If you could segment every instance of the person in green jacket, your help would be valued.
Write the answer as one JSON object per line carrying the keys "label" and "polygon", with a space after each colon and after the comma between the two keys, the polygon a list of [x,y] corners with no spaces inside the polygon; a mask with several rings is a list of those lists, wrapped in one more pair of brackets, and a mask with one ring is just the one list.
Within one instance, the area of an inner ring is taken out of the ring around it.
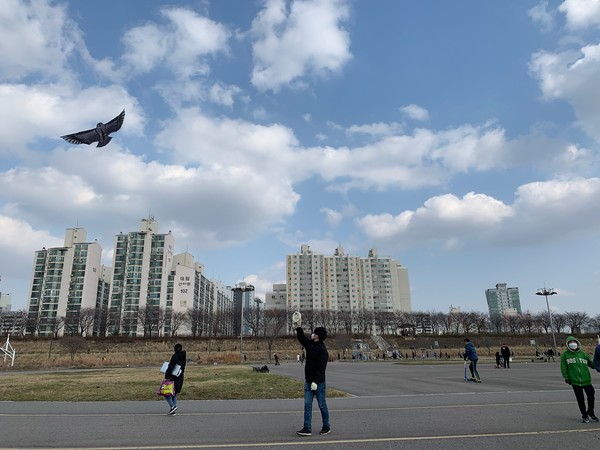
{"label": "person in green jacket", "polygon": [[[567,349],[561,356],[561,372],[566,383],[571,385],[575,394],[580,411],[582,415],[582,423],[589,423],[590,420],[598,422],[599,420],[594,413],[595,390],[591,383],[591,375],[588,367],[594,367],[594,363],[591,357],[581,350],[581,344],[579,340],[572,336],[568,336],[566,342]],[[587,396],[588,404],[587,409],[585,404],[584,391]]]}

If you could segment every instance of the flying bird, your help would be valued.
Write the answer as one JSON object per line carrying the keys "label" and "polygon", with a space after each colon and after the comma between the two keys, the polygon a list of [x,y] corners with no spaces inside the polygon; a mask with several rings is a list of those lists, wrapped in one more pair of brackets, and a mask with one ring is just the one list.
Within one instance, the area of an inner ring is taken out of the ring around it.
{"label": "flying bird", "polygon": [[119,130],[124,122],[125,114],[125,109],[119,115],[105,124],[101,122],[96,125],[96,128],[62,136],[60,137],[73,144],[90,144],[94,142],[98,142],[97,147],[102,147],[108,144],[111,140],[110,134]]}

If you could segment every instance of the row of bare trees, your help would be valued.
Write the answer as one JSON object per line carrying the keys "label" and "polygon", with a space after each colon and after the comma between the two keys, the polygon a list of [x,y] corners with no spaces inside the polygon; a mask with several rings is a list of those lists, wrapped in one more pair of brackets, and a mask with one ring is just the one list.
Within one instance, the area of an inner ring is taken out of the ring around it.
{"label": "row of bare trees", "polygon": [[[546,312],[527,312],[516,315],[492,316],[478,311],[444,313],[435,311],[394,312],[362,310],[357,311],[305,310],[302,314],[304,327],[312,329],[317,326],[324,326],[333,334],[429,334],[433,335],[450,334],[497,333],[523,334],[548,333],[552,330],[550,318]],[[129,326],[133,325],[137,336],[191,335],[195,337],[240,336],[239,324],[234,319],[235,310],[216,312],[190,308],[186,311],[173,311],[158,307],[147,306],[140,308],[129,317]],[[69,311],[67,316],[41,320],[36,317],[29,317],[25,311],[0,313],[0,330],[1,334],[32,335],[104,336],[117,333],[111,332],[111,326],[123,318],[114,316],[109,309],[84,308],[78,311]],[[244,335],[274,337],[291,332],[291,311],[276,309],[260,309],[258,305],[244,308]],[[590,317],[587,313],[579,312],[554,313],[552,315],[552,323],[556,332],[580,333],[584,328],[600,333],[600,314]],[[123,327],[118,327],[119,332],[123,332]]]}

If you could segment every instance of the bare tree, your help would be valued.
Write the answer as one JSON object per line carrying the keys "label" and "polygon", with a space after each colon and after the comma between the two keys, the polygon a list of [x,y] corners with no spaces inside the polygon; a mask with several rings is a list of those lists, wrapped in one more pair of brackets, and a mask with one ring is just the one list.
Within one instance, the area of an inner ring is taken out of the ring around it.
{"label": "bare tree", "polygon": [[165,316],[164,309],[155,305],[146,305],[148,306],[143,306],[138,309],[138,322],[142,327],[144,336],[152,337],[154,331],[159,337],[163,328],[164,330]]}
{"label": "bare tree", "polygon": [[171,311],[169,315],[170,323],[170,331],[172,337],[176,336],[178,331],[188,320],[188,316],[186,312],[180,311]]}
{"label": "bare tree", "polygon": [[71,336],[63,338],[60,343],[64,348],[66,348],[69,353],[71,358],[71,362],[73,362],[76,355],[79,351],[87,350],[87,345],[86,341],[82,336],[78,335],[73,335],[75,336]]}
{"label": "bare tree", "polygon": [[490,323],[492,327],[495,331],[497,333],[502,333],[503,329],[503,318],[501,314],[495,313],[495,314],[491,315],[489,319]]}
{"label": "bare tree", "polygon": [[79,310],[67,310],[66,315],[64,318],[64,335],[70,336],[74,336],[79,334]]}
{"label": "bare tree", "polygon": [[535,315],[530,312],[531,311],[527,311],[521,315],[521,319],[523,330],[527,333],[533,333],[536,328],[536,324]]}
{"label": "bare tree", "polygon": [[273,343],[276,338],[285,332],[287,323],[288,315],[286,310],[280,309],[270,309],[268,310],[264,310],[263,314],[264,332],[267,338],[268,350],[268,357],[271,361]]}
{"label": "bare tree", "polygon": [[566,320],[564,314],[561,314],[556,312],[552,312],[552,318],[555,330],[555,331],[560,332],[566,325]]}
{"label": "bare tree", "polygon": [[433,334],[438,335],[442,334],[442,332],[446,331],[446,324],[447,318],[445,314],[440,312],[432,311],[428,313],[432,329]]}
{"label": "bare tree", "polygon": [[79,334],[82,336],[89,336],[93,327],[96,314],[96,308],[82,308],[79,312],[78,316],[78,320]]}
{"label": "bare tree", "polygon": [[570,328],[570,333],[580,333],[581,327],[589,318],[587,314],[583,312],[565,312],[564,315],[566,325]]}
{"label": "bare tree", "polygon": [[394,320],[394,316],[393,312],[389,311],[374,311],[374,319],[375,323],[379,330],[381,334],[389,334],[393,328]]}
{"label": "bare tree", "polygon": [[197,337],[202,336],[203,330],[203,311],[198,308],[188,308],[187,313],[187,319],[190,326],[190,330],[193,337]]}
{"label": "bare tree", "polygon": [[338,311],[338,319],[339,319],[342,326],[343,331],[348,335],[351,335],[353,330],[353,315],[351,311],[345,310],[341,310],[343,311]]}

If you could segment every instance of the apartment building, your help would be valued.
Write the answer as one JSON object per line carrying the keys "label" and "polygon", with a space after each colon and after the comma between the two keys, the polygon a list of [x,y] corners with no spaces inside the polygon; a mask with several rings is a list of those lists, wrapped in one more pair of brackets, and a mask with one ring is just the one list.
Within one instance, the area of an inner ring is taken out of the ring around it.
{"label": "apartment building", "polygon": [[97,241],[87,243],[87,231],[82,228],[67,228],[65,235],[64,246],[35,251],[33,273],[29,291],[27,329],[27,334],[40,336],[61,335],[65,332],[72,333],[77,332],[79,312],[83,309],[96,307],[99,278],[101,273],[101,248]]}
{"label": "apartment building", "polygon": [[308,244],[303,244],[299,253],[287,255],[286,259],[287,279],[287,307],[294,310],[326,310],[349,311],[369,310],[378,311],[411,311],[411,304],[408,269],[392,258],[379,256],[375,249],[370,250],[367,257],[346,255],[342,246],[338,246],[332,257],[312,252]]}

